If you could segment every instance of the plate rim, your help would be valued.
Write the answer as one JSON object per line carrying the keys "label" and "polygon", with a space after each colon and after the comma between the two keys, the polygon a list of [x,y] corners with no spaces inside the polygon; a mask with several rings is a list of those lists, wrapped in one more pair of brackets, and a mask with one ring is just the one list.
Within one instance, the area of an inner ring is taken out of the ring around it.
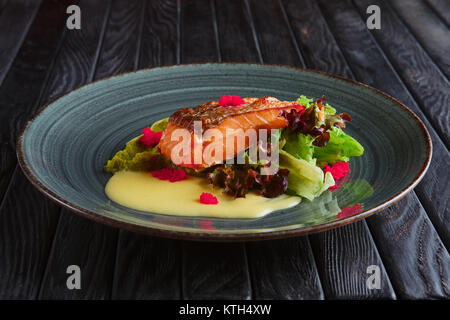
{"label": "plate rim", "polygon": [[[306,68],[302,68],[286,65],[237,62],[206,62],[200,63],[176,64],[140,69],[109,76],[86,83],[51,99],[31,115],[19,133],[16,144],[16,153],[19,164],[23,172],[32,185],[48,198],[64,208],[84,217],[109,226],[143,234],[159,237],[186,240],[194,240],[224,242],[239,241],[254,241],[284,238],[304,235],[324,231],[364,219],[390,206],[404,198],[423,178],[431,163],[433,149],[431,137],[423,121],[410,109],[404,104],[395,98],[384,92],[361,82],[326,72]],[[370,90],[386,98],[405,110],[417,123],[425,140],[427,148],[427,156],[419,172],[409,185],[404,188],[398,193],[371,209],[363,211],[356,215],[317,225],[289,228],[289,229],[264,231],[241,233],[228,232],[220,233],[205,231],[187,231],[163,229],[147,226],[138,225],[101,215],[93,211],[81,207],[63,198],[47,188],[33,173],[27,165],[23,149],[25,133],[33,121],[48,107],[56,101],[86,86],[112,78],[121,77],[125,75],[153,70],[177,67],[193,67],[206,65],[218,66],[233,65],[245,65],[251,67],[274,67],[323,75],[327,77],[341,80]]]}

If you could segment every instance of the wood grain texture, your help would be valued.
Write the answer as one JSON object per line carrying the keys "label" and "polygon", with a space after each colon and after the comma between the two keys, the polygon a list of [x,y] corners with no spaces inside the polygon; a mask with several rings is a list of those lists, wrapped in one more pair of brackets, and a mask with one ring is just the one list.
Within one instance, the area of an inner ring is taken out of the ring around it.
{"label": "wood grain texture", "polygon": [[[353,224],[349,227],[345,227],[310,236],[316,262],[324,292],[325,298],[340,299],[359,297],[364,298],[384,298],[391,299],[396,297],[389,280],[365,221]],[[286,9],[287,16],[300,47],[305,54],[305,61],[311,64],[305,65],[310,68],[320,67],[322,72],[343,72],[340,75],[352,78],[353,76],[334,38],[330,32],[317,4],[312,1],[305,1],[301,3],[294,1],[282,1]],[[381,290],[367,290],[366,285],[367,274],[365,269],[372,264],[379,265],[385,284]],[[352,243],[351,251],[342,249],[347,247],[348,243]],[[360,255],[357,260],[353,259],[356,252]],[[326,263],[333,263],[333,267],[328,267]],[[326,261],[322,260],[326,256]]]}
{"label": "wood grain texture", "polygon": [[[60,35],[60,28],[63,22],[63,12],[60,5],[47,1],[41,6],[48,9],[51,4],[60,16],[56,17],[54,13],[45,13],[42,9],[34,22],[31,31],[27,34],[28,29],[29,23],[33,21],[37,2],[33,5],[22,2],[3,2],[0,14],[0,82],[4,84],[0,88],[0,120],[2,124],[0,128],[0,200],[2,199],[17,163],[15,153],[15,145],[18,134],[28,117],[36,108],[43,82],[53,58],[53,53],[56,49]],[[19,41],[18,36],[23,36],[27,33],[26,39]],[[46,33],[50,35],[49,40],[42,36]],[[21,9],[27,9],[27,13],[22,15]],[[17,51],[23,41],[23,45],[19,53]],[[10,26],[3,28],[1,24],[7,24]]]}
{"label": "wood grain texture", "polygon": [[[207,244],[196,242],[184,241],[182,245],[182,298],[187,299],[249,299],[251,295],[251,289],[244,244],[227,244],[211,243]],[[216,37],[216,32],[212,32],[217,24],[214,3],[209,0],[196,0],[194,1],[182,1],[181,12],[182,29],[181,48],[183,63],[192,61],[203,62],[216,62],[220,60],[220,53],[217,48],[223,45]],[[200,41],[194,31],[212,29],[202,34],[201,45],[191,45],[191,43]],[[193,14],[195,9],[195,15],[188,20],[187,16]],[[191,25],[187,28],[188,32],[184,29],[187,22]],[[204,50],[206,45],[211,46],[208,50]],[[222,32],[219,25],[218,32]]]}
{"label": "wood grain texture", "polygon": [[436,14],[450,27],[450,2],[446,0],[425,0],[425,1]]}
{"label": "wood grain texture", "polygon": [[[383,299],[396,297],[391,285],[391,282],[387,275],[371,236],[364,221],[360,221],[335,229],[310,236],[311,242],[314,252],[320,276],[326,299],[374,299],[379,298]],[[380,289],[369,289],[366,283],[369,276],[366,269],[372,265],[380,267],[381,285]]]}
{"label": "wood grain texture", "polygon": [[141,0],[137,1],[118,0],[114,0],[111,7],[111,11],[104,39],[95,74],[95,79],[101,79],[113,75],[133,70],[137,68],[140,46],[140,39],[142,30],[143,18],[145,11],[145,1]]}
{"label": "wood grain texture", "polygon": [[246,261],[245,248],[241,243],[205,243],[184,241],[182,248],[182,277],[183,283],[182,287],[184,299],[251,299],[251,293],[250,280]]}
{"label": "wood grain texture", "polygon": [[227,62],[260,62],[261,60],[257,40],[251,32],[241,32],[244,30],[251,31],[251,20],[246,6],[245,1],[235,0],[230,0],[226,1],[215,1],[215,11],[217,19],[218,32],[222,61]]}
{"label": "wood grain texture", "polygon": [[[373,30],[372,33],[389,59],[420,106],[422,110],[433,125],[437,132],[448,148],[450,147],[450,123],[448,120],[450,116],[450,110],[448,106],[450,103],[450,84],[445,77],[426,53],[418,44],[414,36],[409,32],[404,24],[400,21],[398,16],[387,2],[377,1],[371,3],[379,5],[383,13],[383,26],[381,30]],[[355,1],[360,10],[364,10],[369,1]]]}
{"label": "wood grain texture", "polygon": [[[417,114],[424,122],[430,133],[433,145],[433,155],[430,167],[424,178],[415,189],[415,191],[447,248],[450,248],[450,194],[441,191],[450,189],[450,172],[447,167],[450,162],[450,154],[431,123],[411,95],[406,87],[374,40],[370,40],[360,22],[359,35],[356,39],[349,39],[346,43],[353,46],[348,51],[354,51],[353,41],[364,41],[367,52],[368,58],[365,62],[356,55],[349,55],[348,58],[352,65],[362,65],[360,69],[354,70],[363,81],[372,81],[373,86],[384,91],[403,102]],[[410,54],[415,52],[414,40],[408,36],[404,27],[388,7],[382,1],[357,0],[356,4],[362,15],[369,4],[377,4],[383,12],[383,32],[373,31],[372,33],[377,41],[381,44],[388,57],[393,53],[401,57],[414,57],[415,60],[420,61],[426,58],[418,52]],[[413,62],[417,65],[424,65],[420,72],[426,74],[431,77],[432,70],[427,69],[426,62]],[[426,85],[435,88],[440,85],[435,83],[443,80],[438,77],[429,79],[430,83]],[[366,72],[364,65],[369,65],[379,71],[374,74]],[[411,71],[406,73],[418,72],[407,66],[403,66]],[[447,107],[442,117],[445,117],[449,112]],[[433,98],[426,96],[428,100]]]}
{"label": "wood grain texture", "polygon": [[324,299],[321,283],[308,237],[296,237],[298,238],[258,242],[252,242],[247,244],[247,251],[250,269],[250,273],[252,281],[253,297],[257,299]]}
{"label": "wood grain texture", "polygon": [[112,299],[180,299],[181,295],[181,282],[180,273],[181,263],[180,242],[175,240],[171,240],[139,235],[125,231],[120,231],[116,264],[116,271],[114,277],[114,285],[112,295]]}
{"label": "wood grain texture", "polygon": [[0,41],[0,85],[1,85],[23,42],[38,10],[40,5],[40,1],[33,1],[20,0],[16,1],[0,1],[0,28],[1,32]]}
{"label": "wood grain texture", "polygon": [[[306,66],[313,69],[320,70],[350,78],[353,74],[344,62],[345,60],[337,44],[329,30],[325,21],[318,10],[317,5],[311,1],[304,1],[299,8],[298,1],[290,0],[285,0],[280,3],[285,9],[288,21],[293,31],[294,36],[300,48]],[[319,39],[325,39],[322,41]]]}
{"label": "wood grain texture", "polygon": [[58,206],[46,198],[29,183],[19,169],[0,210],[0,299],[35,299],[38,294],[51,246],[60,208]]}
{"label": "wood grain texture", "polygon": [[183,63],[192,63],[210,61],[220,61],[220,52],[217,47],[215,24],[215,15],[214,8],[209,1],[187,0],[183,0],[181,3],[181,25],[180,27],[182,31],[181,36],[181,59]]}
{"label": "wood grain texture", "polygon": [[375,215],[368,219],[369,226],[373,231],[374,237],[397,293],[403,299],[450,298],[450,256],[423,209],[413,196],[409,196],[400,201],[398,205],[384,210],[382,215]]}
{"label": "wood grain texture", "polygon": [[49,84],[45,96],[49,100],[59,96],[84,84],[88,81],[92,81],[98,57],[98,51],[101,46],[100,39],[105,22],[105,11],[109,11],[111,1],[102,1],[96,0],[92,1],[82,0],[78,4],[84,16],[91,18],[82,20],[82,26],[80,30],[67,30],[65,39],[58,57],[58,60],[51,74]]}
{"label": "wood grain texture", "polygon": [[[118,239],[112,295],[112,299],[179,299],[181,295],[181,259],[180,246],[182,242],[139,235],[124,230],[120,230]],[[137,47],[136,66],[140,68],[146,68],[158,66],[162,64],[173,64],[177,63],[178,42],[177,31],[178,18],[177,1],[145,1],[141,7],[137,8],[142,14],[135,12],[131,14],[140,19],[139,23],[128,25],[139,26],[137,31],[128,30],[126,34],[138,33],[137,43],[128,42],[127,45],[133,48]],[[117,37],[125,39],[129,37],[117,32]],[[123,0],[123,5],[127,6],[129,2]]]}
{"label": "wood grain texture", "polygon": [[[356,9],[350,1],[342,1],[334,4],[321,2],[321,7],[325,17],[337,39],[358,80],[368,82],[375,87],[388,92],[406,102],[413,101],[392,69],[382,53],[368,33],[366,26]],[[411,224],[406,226],[400,226],[389,219],[387,211],[383,211],[375,216],[367,219],[375,241],[388,270],[411,270],[416,272],[406,275],[400,272],[391,279],[398,296],[405,296],[409,292],[417,291],[426,294],[426,292],[420,290],[420,284],[407,279],[420,278],[419,267],[420,261],[412,261],[395,255],[389,260],[384,254],[390,252],[392,246],[401,244],[382,240],[378,237],[387,229],[396,229],[397,234],[401,232],[405,235],[402,239],[401,245],[405,252],[417,249],[421,241]],[[405,201],[392,206],[390,210],[398,212],[408,212],[411,220],[420,221],[429,221],[420,203],[414,194],[409,194]],[[426,285],[430,287],[430,292],[439,292],[441,284],[430,278]],[[430,235],[422,240],[432,242],[439,237],[435,232],[434,228],[430,228]],[[436,273],[435,265],[426,265],[430,274]],[[409,287],[399,286],[399,282],[407,283]],[[359,49],[361,45],[365,50],[363,55]],[[379,223],[370,223],[376,218]],[[437,250],[429,254],[438,255]],[[421,298],[429,298],[429,295],[425,295]],[[403,204],[409,204],[406,209]],[[402,232],[401,228],[406,228]]]}
{"label": "wood grain texture", "polygon": [[139,64],[140,68],[147,68],[159,66],[175,64],[179,62],[179,51],[178,44],[179,40],[178,29],[178,4],[177,0],[163,0],[159,1],[147,1],[141,43],[140,59]]}
{"label": "wood grain texture", "polygon": [[448,27],[423,0],[393,0],[389,2],[395,8],[399,15],[406,23],[417,39],[441,69],[446,76],[450,78],[450,30]]}
{"label": "wood grain texture", "polygon": [[[263,60],[268,63],[275,64],[280,64],[297,66],[302,63],[302,56],[293,37],[292,31],[286,23],[284,8],[276,1],[258,0],[260,1],[248,0],[246,8],[249,12],[254,26],[255,36],[258,40],[259,45]],[[267,19],[271,19],[269,24]]]}
{"label": "wood grain texture", "polygon": [[[65,10],[67,3],[60,1],[44,1],[23,43],[11,68],[0,89],[0,120],[3,125],[0,128],[0,197],[4,199],[0,204],[0,232],[1,236],[0,265],[2,282],[0,292],[1,297],[5,299],[18,298],[36,298],[44,271],[58,216],[59,209],[41,196],[28,182],[18,168],[15,153],[15,144],[19,131],[25,123],[27,119],[38,106],[41,100],[41,94],[48,78],[48,69],[52,69],[55,53],[58,49],[63,28],[65,24]],[[15,19],[14,15],[8,18]],[[21,230],[19,234],[15,232]]]}
{"label": "wood grain texture", "polygon": [[[39,299],[109,299],[112,288],[112,283],[116,248],[117,230],[88,220],[86,218],[79,216],[68,210],[62,209],[62,211],[53,241],[53,246],[48,258],[47,265],[40,290]],[[71,265],[75,265],[80,267],[81,275],[81,289],[77,290],[68,290],[66,282],[69,276],[66,269]]]}
{"label": "wood grain texture", "polygon": [[[67,210],[62,210],[53,242],[53,246],[49,256],[39,295],[39,299],[102,299],[109,298],[111,292],[117,233],[116,230],[80,217]],[[79,5],[82,13],[93,18],[82,20],[82,29],[75,31],[66,31],[61,50],[56,60],[51,79],[46,94],[51,97],[59,95],[85,83],[93,80],[106,27],[110,12],[111,1],[96,2],[80,1]],[[68,276],[66,272],[68,265],[78,265],[81,270],[81,290],[68,290],[66,282]]]}

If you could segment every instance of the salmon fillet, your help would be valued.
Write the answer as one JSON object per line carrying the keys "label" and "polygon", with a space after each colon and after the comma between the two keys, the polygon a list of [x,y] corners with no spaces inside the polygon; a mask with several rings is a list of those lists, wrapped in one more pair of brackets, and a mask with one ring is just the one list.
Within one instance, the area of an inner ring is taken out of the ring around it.
{"label": "salmon fillet", "polygon": [[[204,159],[200,159],[200,163],[195,161],[195,148],[202,148],[204,151],[214,140],[210,141],[198,140],[201,135],[194,133],[194,122],[201,123],[202,134],[209,129],[217,129],[223,136],[222,154],[221,161],[223,162],[230,158],[234,158],[236,154],[250,147],[250,139],[246,136],[244,144],[238,144],[236,139],[231,138],[234,143],[234,149],[227,154],[227,140],[230,136],[229,128],[234,130],[241,129],[244,131],[251,129],[259,130],[260,129],[278,129],[285,128],[288,124],[286,118],[281,115],[281,111],[286,110],[296,109],[300,107],[299,103],[292,101],[280,101],[273,97],[262,97],[260,98],[248,97],[243,99],[245,103],[238,106],[221,106],[218,101],[210,101],[193,108],[182,108],[170,116],[167,127],[163,132],[159,145],[161,153],[169,157],[175,162],[171,155],[173,149],[179,144],[181,140],[176,139],[172,141],[174,132],[178,129],[186,129],[183,131],[189,133],[191,141],[191,151],[189,155],[178,161],[179,166],[187,167],[197,169],[205,168],[214,164],[205,162]],[[200,143],[195,144],[196,138]],[[267,135],[270,136],[270,130]]]}

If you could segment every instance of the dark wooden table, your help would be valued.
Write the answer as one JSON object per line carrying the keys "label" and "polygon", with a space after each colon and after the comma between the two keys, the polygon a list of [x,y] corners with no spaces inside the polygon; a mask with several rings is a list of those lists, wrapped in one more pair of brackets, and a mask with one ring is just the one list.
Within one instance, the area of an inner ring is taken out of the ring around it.
{"label": "dark wooden table", "polygon": [[[353,1],[299,0],[170,0],[160,1],[100,0],[62,1],[0,0],[0,299],[242,299],[449,298],[450,294],[450,113],[450,0],[357,0]],[[365,220],[336,229],[308,236],[272,241],[241,243],[203,243],[163,239],[136,234],[95,223],[62,209],[39,193],[25,178],[17,164],[15,146],[17,135],[27,119],[36,109],[51,99],[88,82],[127,71],[157,66],[208,61],[238,61],[290,65],[320,70],[357,80],[384,91],[405,103],[424,121],[431,135],[434,151],[432,163],[425,177],[412,193],[393,206]],[[67,7],[77,3],[81,9],[81,30],[66,29]],[[81,269],[81,290],[68,290],[66,285],[68,265],[78,265]],[[366,8],[374,4],[381,8],[381,30],[368,30]],[[368,265],[378,265],[381,272],[381,289],[369,289],[366,284]]]}

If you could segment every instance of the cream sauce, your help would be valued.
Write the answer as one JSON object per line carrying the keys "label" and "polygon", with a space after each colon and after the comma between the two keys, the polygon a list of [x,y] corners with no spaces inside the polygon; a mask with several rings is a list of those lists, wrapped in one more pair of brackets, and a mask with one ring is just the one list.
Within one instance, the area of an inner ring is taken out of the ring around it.
{"label": "cream sauce", "polygon": [[[300,197],[294,196],[282,195],[272,199],[263,197],[254,192],[247,193],[246,198],[234,198],[221,192],[219,188],[214,188],[203,178],[189,176],[186,180],[175,182],[164,181],[153,177],[147,172],[120,171],[114,174],[107,183],[105,190],[108,197],[115,202],[127,207],[139,210],[171,215],[215,217],[222,218],[257,218],[274,211],[294,206],[300,202]],[[207,205],[200,203],[199,199],[202,192],[208,192],[217,197],[219,203],[215,205]]]}

